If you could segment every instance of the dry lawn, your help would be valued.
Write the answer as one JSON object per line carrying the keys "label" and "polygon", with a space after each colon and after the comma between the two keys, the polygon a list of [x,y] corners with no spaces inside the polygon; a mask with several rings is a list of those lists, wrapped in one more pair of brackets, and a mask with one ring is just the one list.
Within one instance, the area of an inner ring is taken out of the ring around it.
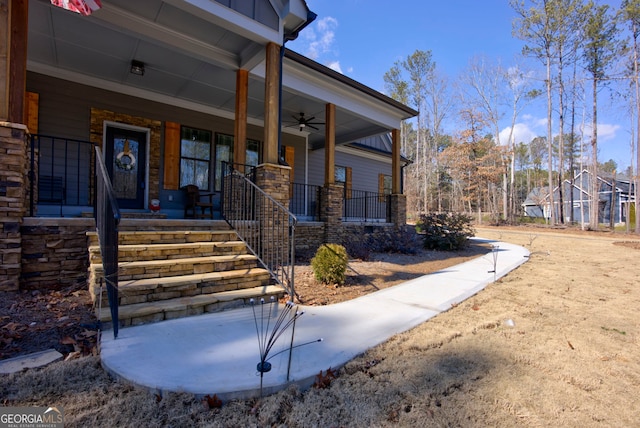
{"label": "dry lawn", "polygon": [[15,406],[63,406],[68,426],[142,427],[165,426],[288,426],[292,427],[445,426],[503,426],[627,427],[640,425],[640,408],[636,403],[640,390],[640,322],[639,245],[614,243],[631,239],[622,235],[549,233],[541,230],[479,229],[477,235],[527,246],[532,252],[530,261],[473,297],[411,331],[399,335],[347,364],[328,388],[301,392],[293,388],[258,401],[230,402],[213,409],[189,394],[169,394],[162,397],[109,378],[100,368],[98,357],[88,357],[0,378],[0,404]]}

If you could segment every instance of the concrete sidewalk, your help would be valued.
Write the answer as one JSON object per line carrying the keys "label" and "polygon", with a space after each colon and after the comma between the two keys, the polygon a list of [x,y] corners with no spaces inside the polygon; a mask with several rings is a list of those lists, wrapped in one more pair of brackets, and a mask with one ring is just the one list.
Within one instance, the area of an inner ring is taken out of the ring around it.
{"label": "concrete sidewalk", "polygon": [[[522,247],[506,243],[477,239],[497,246],[494,253],[349,301],[322,307],[297,307],[305,313],[297,320],[295,327],[294,346],[312,342],[293,349],[290,362],[288,349],[291,341],[291,328],[284,332],[269,354],[272,370],[263,375],[263,395],[275,392],[294,382],[305,388],[313,383],[317,374],[330,368],[338,368],[366,350],[418,325],[473,295],[528,260],[529,251]],[[215,394],[223,400],[257,397],[260,393],[260,375],[257,369],[260,358],[257,330],[271,332],[276,318],[271,319],[268,330],[260,314],[269,311],[270,304],[251,307],[120,329],[119,337],[114,340],[112,331],[102,332],[101,355],[103,366],[113,374],[141,386],[160,391],[183,391],[200,395]],[[497,261],[494,273],[494,255]]]}

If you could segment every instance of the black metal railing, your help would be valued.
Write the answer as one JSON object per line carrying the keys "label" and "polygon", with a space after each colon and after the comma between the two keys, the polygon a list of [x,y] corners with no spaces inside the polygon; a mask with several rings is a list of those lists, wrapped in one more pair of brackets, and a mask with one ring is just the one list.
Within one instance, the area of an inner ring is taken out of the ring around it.
{"label": "black metal railing", "polygon": [[273,279],[288,292],[290,301],[294,300],[295,293],[294,278],[295,252],[295,230],[297,219],[289,210],[261,189],[243,173],[227,164],[223,175],[222,198],[222,216],[236,232],[241,240],[246,244],[249,250],[270,273]]}
{"label": "black metal railing", "polygon": [[107,292],[113,326],[114,338],[117,338],[119,322],[118,313],[118,226],[121,216],[117,202],[107,170],[98,147],[95,148],[96,164],[96,208],[94,212],[104,272],[103,278],[107,286]]}
{"label": "black metal railing", "polygon": [[354,190],[345,188],[343,203],[343,221],[347,222],[352,221],[387,221],[387,205],[388,195],[374,192]]}
{"label": "black metal railing", "polygon": [[30,179],[30,216],[34,216],[37,204],[60,206],[60,215],[62,216],[62,206],[93,206],[93,196],[92,187],[95,168],[94,144],[88,141],[34,134],[31,138],[31,145],[30,150],[31,158],[29,175]]}
{"label": "black metal railing", "polygon": [[289,210],[298,217],[302,217],[314,220],[319,222],[321,209],[321,197],[322,187],[315,185],[308,185],[296,183],[292,183],[291,188],[291,197],[289,205]]}

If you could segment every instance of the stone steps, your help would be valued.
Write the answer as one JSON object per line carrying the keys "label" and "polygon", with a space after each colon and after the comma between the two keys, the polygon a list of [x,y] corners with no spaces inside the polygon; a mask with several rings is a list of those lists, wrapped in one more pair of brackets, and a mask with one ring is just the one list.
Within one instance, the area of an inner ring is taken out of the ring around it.
{"label": "stone steps", "polygon": [[[267,299],[273,296],[278,299],[284,295],[284,291],[280,286],[271,285],[268,286],[222,292],[211,294],[204,294],[161,301],[120,306],[119,311],[119,319],[122,326],[130,326],[202,314],[240,307],[249,303],[250,299],[263,297]],[[112,321],[109,306],[103,306],[98,313],[99,319],[104,322]]]}
{"label": "stone steps", "polygon": [[[119,304],[124,305],[158,301],[169,298],[185,297],[202,294],[211,294],[248,288],[252,288],[269,285],[270,276],[267,270],[260,268],[250,268],[217,272],[156,278],[138,279],[119,281]],[[106,293],[104,292],[101,300],[104,305],[108,304]],[[96,290],[96,295],[101,291]]]}
{"label": "stone steps", "polygon": [[[185,258],[214,256],[221,255],[238,255],[246,253],[246,245],[241,241],[223,241],[219,242],[199,242],[158,244],[158,243],[149,244],[119,245],[119,253],[118,260],[121,262],[131,262],[143,258],[147,260],[165,260]],[[93,245],[89,247],[90,263],[102,263],[99,245]]]}
{"label": "stone steps", "polygon": [[[118,285],[119,323],[124,326],[134,325],[223,310],[247,304],[252,299],[283,297],[285,293],[281,287],[274,285],[268,271],[258,266],[258,258],[248,252],[246,246],[225,223],[220,230],[142,230],[138,231],[130,230],[119,233]],[[97,315],[102,322],[112,322],[106,292],[101,287],[104,273],[97,235],[89,233],[89,288],[97,309]]]}

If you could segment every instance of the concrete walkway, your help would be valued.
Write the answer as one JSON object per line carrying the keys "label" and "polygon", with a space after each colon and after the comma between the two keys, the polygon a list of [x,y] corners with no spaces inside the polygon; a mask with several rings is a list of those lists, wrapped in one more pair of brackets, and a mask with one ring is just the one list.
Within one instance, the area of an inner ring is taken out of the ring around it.
{"label": "concrete walkway", "polygon": [[[418,325],[473,295],[528,260],[529,251],[522,247],[502,242],[483,240],[497,247],[493,252],[468,262],[440,271],[349,301],[333,305],[316,307],[297,307],[305,313],[295,323],[294,345],[308,344],[294,348],[289,362],[289,349],[292,329],[287,329],[275,344],[268,356],[273,368],[262,376],[263,395],[277,391],[294,382],[304,387],[311,385],[319,372],[338,368],[368,349]],[[102,332],[101,355],[103,366],[112,373],[141,386],[160,391],[183,391],[200,395],[215,394],[223,400],[259,397],[261,380],[257,368],[260,358],[257,330],[271,333],[276,318],[271,318],[268,330],[266,318],[271,304],[251,307],[120,329],[119,337],[114,340],[112,331]],[[494,255],[497,261],[494,273]]]}

